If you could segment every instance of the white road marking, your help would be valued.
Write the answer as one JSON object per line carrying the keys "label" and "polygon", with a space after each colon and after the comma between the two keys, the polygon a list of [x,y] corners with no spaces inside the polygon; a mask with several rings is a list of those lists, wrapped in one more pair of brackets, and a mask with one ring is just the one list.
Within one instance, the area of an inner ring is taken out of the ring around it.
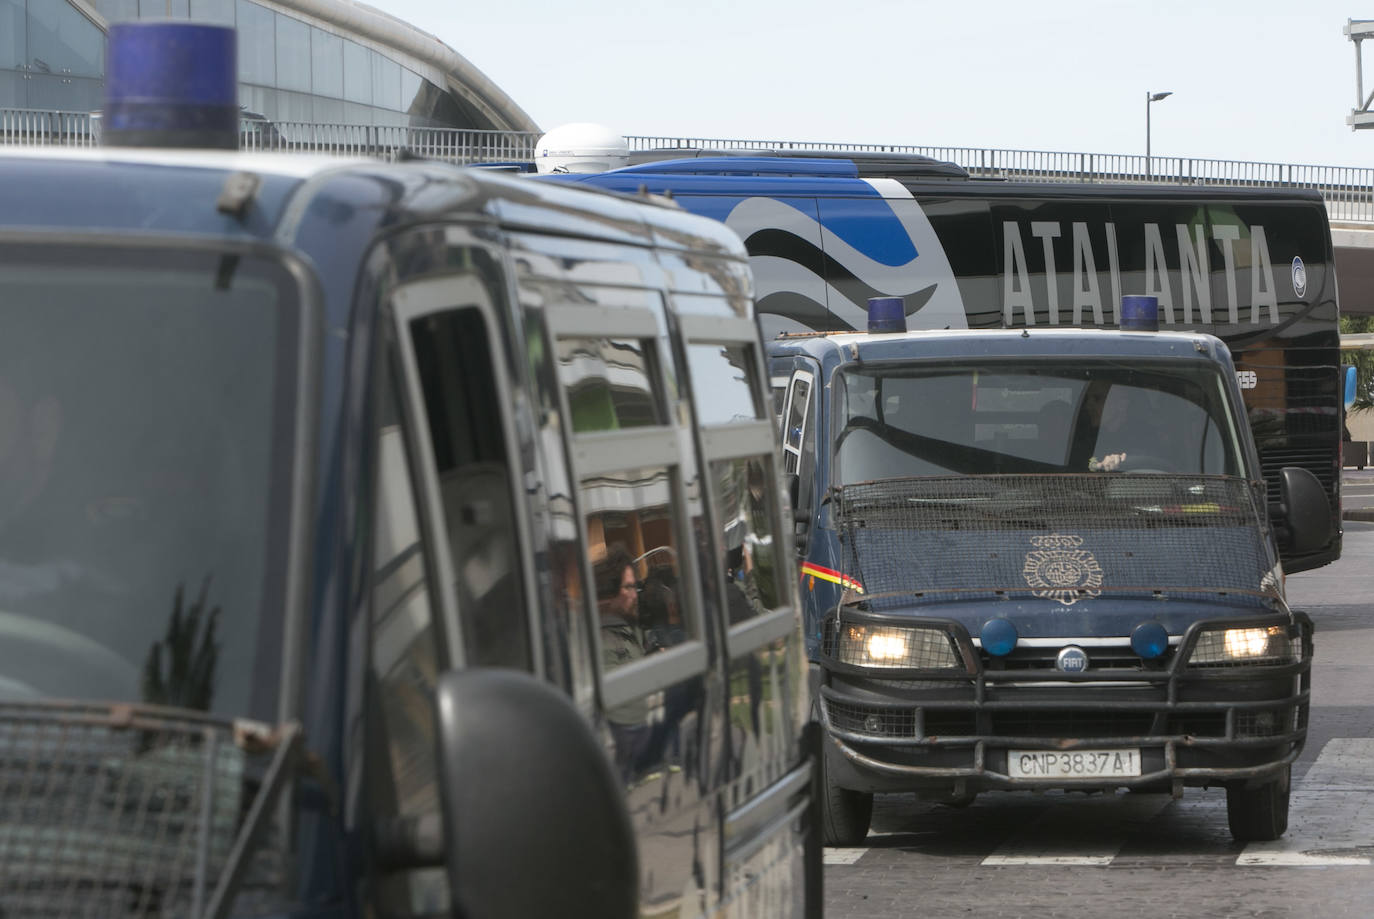
{"label": "white road marking", "polygon": [[870,849],[862,847],[854,848],[827,848],[824,852],[824,865],[853,865]]}
{"label": "white road marking", "polygon": [[[1171,802],[1171,798],[1164,794],[1124,794],[1118,794],[1109,801],[1084,801],[1087,810],[1073,807],[1071,802],[1049,810],[1032,826],[1017,833],[981,861],[983,866],[1105,866],[1110,864],[1127,838],[1130,825],[1149,821]],[[1110,826],[1115,830],[1097,837],[1097,826]]]}
{"label": "white road marking", "polygon": [[1037,855],[1028,853],[1023,853],[1000,855],[995,853],[984,858],[981,864],[985,866],[1026,866],[1030,865],[1081,866],[1102,866],[1109,865],[1115,856],[1115,852],[1107,855],[1085,856],[1063,855]]}
{"label": "white road marking", "polygon": [[1292,791],[1289,826],[1285,835],[1277,841],[1248,844],[1235,863],[1240,866],[1321,866],[1374,864],[1374,738],[1334,738],[1325,745],[1317,759]]}

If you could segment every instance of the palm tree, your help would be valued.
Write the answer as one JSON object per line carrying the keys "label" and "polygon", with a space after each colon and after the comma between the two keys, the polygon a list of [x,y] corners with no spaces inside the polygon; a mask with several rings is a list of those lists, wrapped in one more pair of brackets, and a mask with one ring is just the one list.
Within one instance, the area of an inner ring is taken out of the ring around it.
{"label": "palm tree", "polygon": [[203,711],[209,711],[213,697],[216,665],[220,647],[215,633],[221,607],[208,608],[208,591],[211,581],[207,575],[196,601],[184,609],[184,585],[177,585],[174,603],[165,638],[153,643],[146,658],[142,678],[142,694],[144,702]]}

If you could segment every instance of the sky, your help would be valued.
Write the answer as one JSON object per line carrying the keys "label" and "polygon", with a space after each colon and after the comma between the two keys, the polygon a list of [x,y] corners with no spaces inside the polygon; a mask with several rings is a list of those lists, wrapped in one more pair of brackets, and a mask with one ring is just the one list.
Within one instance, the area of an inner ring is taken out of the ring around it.
{"label": "sky", "polygon": [[[439,38],[483,72],[545,130],[570,122],[599,122],[625,135],[938,146],[1133,154],[1145,153],[1147,93],[1168,91],[1174,95],[1148,106],[1153,155],[1341,166],[1374,166],[1374,130],[1352,131],[1344,119],[1358,103],[1356,45],[1341,31],[1350,19],[1374,18],[1374,0],[1365,7],[1329,0],[1060,0],[1049,2],[889,0],[696,0],[690,3],[602,0],[459,3],[450,0],[370,0],[370,4]],[[1365,95],[1374,90],[1374,42],[1366,50]]]}

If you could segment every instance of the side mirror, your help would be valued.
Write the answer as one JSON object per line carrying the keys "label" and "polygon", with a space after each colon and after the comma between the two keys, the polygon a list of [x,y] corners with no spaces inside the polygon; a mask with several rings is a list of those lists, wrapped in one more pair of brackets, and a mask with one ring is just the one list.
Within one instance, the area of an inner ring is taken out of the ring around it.
{"label": "side mirror", "polygon": [[623,790],[606,754],[587,721],[566,696],[548,684],[520,671],[478,668],[441,674],[436,691],[445,859],[455,916],[510,919],[544,916],[628,919],[638,916],[639,859]]}
{"label": "side mirror", "polygon": [[1318,550],[1330,542],[1332,535],[1331,509],[1325,491],[1317,478],[1309,470],[1299,467],[1283,467],[1280,471],[1280,521],[1288,530],[1290,551],[1300,554]]}
{"label": "side mirror", "polygon": [[807,509],[803,508],[799,505],[800,495],[800,476],[795,473],[786,474],[785,483],[788,490],[790,505],[792,509],[792,519],[795,524],[802,524],[808,526],[811,522],[811,516]]}

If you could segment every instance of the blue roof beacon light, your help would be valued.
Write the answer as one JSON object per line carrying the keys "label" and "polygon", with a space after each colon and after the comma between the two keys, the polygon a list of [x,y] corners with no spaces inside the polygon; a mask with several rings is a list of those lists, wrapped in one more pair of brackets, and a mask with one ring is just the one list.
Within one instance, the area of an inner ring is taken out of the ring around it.
{"label": "blue roof beacon light", "polygon": [[1119,328],[1123,330],[1134,331],[1159,331],[1159,317],[1158,300],[1157,296],[1137,295],[1126,295],[1122,297]]}
{"label": "blue roof beacon light", "polygon": [[185,22],[142,21],[111,24],[109,31],[102,137],[106,145],[119,146],[237,149],[239,142],[236,33],[232,27]]}
{"label": "blue roof beacon light", "polygon": [[868,313],[867,332],[872,333],[899,333],[907,331],[904,297],[875,297],[868,299]]}

